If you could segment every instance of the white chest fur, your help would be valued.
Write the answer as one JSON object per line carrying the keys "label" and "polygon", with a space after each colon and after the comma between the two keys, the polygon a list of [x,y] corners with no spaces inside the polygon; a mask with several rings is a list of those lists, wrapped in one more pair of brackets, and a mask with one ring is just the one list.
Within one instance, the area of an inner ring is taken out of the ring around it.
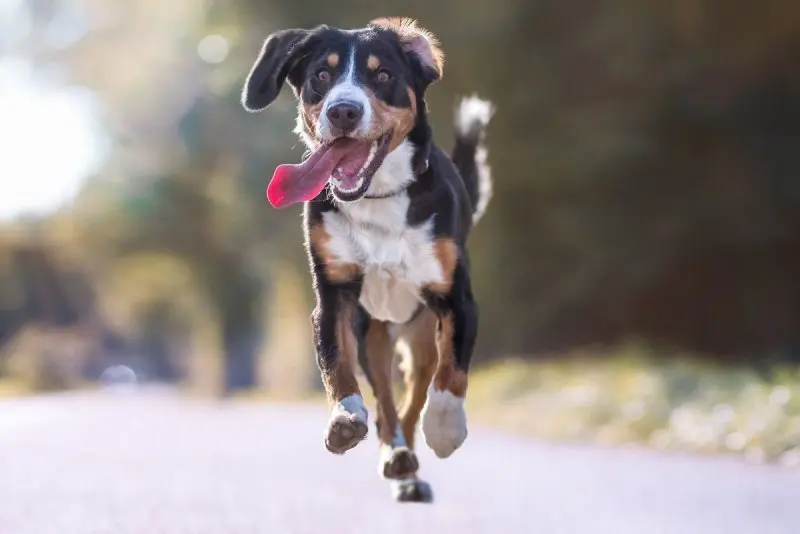
{"label": "white chest fur", "polygon": [[443,280],[442,267],[436,256],[431,232],[433,220],[428,221],[417,227],[406,226],[406,213],[409,200],[406,194],[391,198],[361,201],[338,212],[328,212],[323,215],[325,228],[330,237],[327,244],[329,252],[335,260],[359,265],[365,276],[359,302],[376,319],[398,323],[403,323],[409,320],[421,301],[421,288],[427,284],[438,283]]}

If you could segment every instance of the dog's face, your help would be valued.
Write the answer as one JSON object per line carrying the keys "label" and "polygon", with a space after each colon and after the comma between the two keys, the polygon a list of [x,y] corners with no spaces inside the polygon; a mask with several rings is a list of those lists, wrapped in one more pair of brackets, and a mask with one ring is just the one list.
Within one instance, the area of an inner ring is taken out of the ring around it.
{"label": "dog's face", "polygon": [[299,101],[297,130],[313,153],[303,165],[286,167],[283,173],[276,171],[275,199],[285,204],[306,199],[330,182],[333,194],[341,201],[356,201],[366,194],[373,176],[380,167],[385,157],[405,140],[410,140],[416,150],[426,158],[430,134],[425,111],[424,94],[427,87],[442,76],[443,56],[436,39],[409,19],[380,19],[359,30],[341,30],[323,26],[310,30],[296,29],[279,32],[269,37],[247,80],[243,95],[243,104],[250,111],[265,109],[277,96],[284,81],[288,81]]}

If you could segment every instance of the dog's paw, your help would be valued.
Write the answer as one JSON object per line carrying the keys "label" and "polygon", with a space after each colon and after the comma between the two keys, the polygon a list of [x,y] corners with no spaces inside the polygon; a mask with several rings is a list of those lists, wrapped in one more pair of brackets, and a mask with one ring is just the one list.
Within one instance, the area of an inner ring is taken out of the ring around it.
{"label": "dog's paw", "polygon": [[415,477],[411,477],[403,480],[396,481],[392,481],[392,491],[394,500],[401,502],[433,503],[433,492],[430,484]]}
{"label": "dog's paw", "polygon": [[422,413],[422,433],[427,444],[439,458],[447,458],[461,446],[467,437],[467,421],[464,406],[464,399],[456,396],[448,391],[438,391],[432,388],[428,391],[428,397]]}
{"label": "dog's paw", "polygon": [[381,449],[381,458],[380,471],[382,476],[387,479],[397,480],[407,478],[415,474],[419,468],[419,463],[415,453],[407,447],[391,447],[384,445]]}
{"label": "dog's paw", "polygon": [[342,454],[353,448],[366,437],[368,431],[367,416],[367,410],[360,395],[350,395],[335,404],[332,410],[325,441],[326,449],[335,454]]}

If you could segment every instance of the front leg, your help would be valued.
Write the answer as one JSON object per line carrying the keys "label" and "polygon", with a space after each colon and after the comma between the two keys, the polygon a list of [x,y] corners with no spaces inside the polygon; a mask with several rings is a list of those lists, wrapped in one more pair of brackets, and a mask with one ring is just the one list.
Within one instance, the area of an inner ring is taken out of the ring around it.
{"label": "front leg", "polygon": [[333,287],[323,288],[312,317],[314,333],[314,343],[320,372],[331,410],[325,442],[327,448],[330,452],[341,454],[354,447],[367,436],[368,428],[368,414],[354,372],[359,340],[355,336],[353,325],[353,300],[349,289]]}
{"label": "front leg", "polygon": [[361,288],[361,277],[355,266],[343,263],[329,253],[326,245],[330,237],[325,231],[323,226],[319,225],[310,229],[308,242],[316,297],[316,307],[312,315],[313,337],[318,365],[331,410],[325,441],[326,448],[332,453],[342,454],[354,447],[367,436],[368,429],[368,414],[354,372],[361,335],[357,333],[354,322],[357,303]]}
{"label": "front leg", "polygon": [[427,444],[440,459],[448,457],[463,444],[467,436],[467,421],[464,405],[468,379],[468,369],[477,335],[478,321],[478,308],[473,296],[466,264],[462,259],[455,267],[451,284],[446,292],[429,289],[425,296],[428,304],[438,316],[436,339],[438,354],[438,363],[428,390],[427,400],[422,412],[422,433]]}

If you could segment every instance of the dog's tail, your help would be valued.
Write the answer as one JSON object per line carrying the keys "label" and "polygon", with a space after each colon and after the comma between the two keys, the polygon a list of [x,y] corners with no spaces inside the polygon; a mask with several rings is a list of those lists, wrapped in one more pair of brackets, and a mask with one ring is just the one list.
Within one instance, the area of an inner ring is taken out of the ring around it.
{"label": "dog's tail", "polygon": [[455,143],[451,156],[455,165],[462,176],[473,207],[473,223],[477,223],[485,211],[491,198],[493,188],[490,167],[486,164],[487,152],[484,142],[485,132],[494,111],[494,107],[491,102],[482,99],[476,96],[462,98],[456,110],[455,117]]}

